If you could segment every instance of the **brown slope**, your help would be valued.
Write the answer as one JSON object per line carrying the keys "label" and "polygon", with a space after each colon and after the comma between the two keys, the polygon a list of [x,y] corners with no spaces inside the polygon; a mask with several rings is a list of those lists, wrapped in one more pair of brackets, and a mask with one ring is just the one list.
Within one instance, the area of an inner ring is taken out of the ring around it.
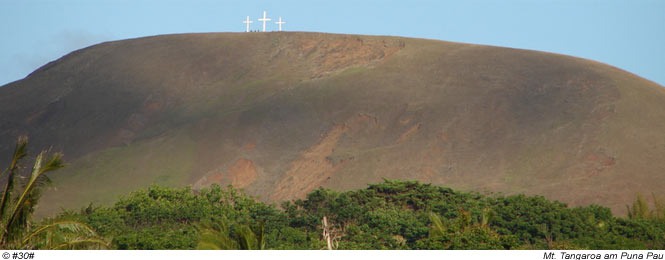
{"label": "brown slope", "polygon": [[320,186],[338,189],[358,188],[385,178],[416,179],[468,190],[536,194],[578,205],[593,203],[609,206],[618,213],[639,192],[660,192],[665,182],[665,162],[657,160],[665,155],[665,88],[611,66],[567,56],[523,50],[405,38],[305,33],[227,33],[174,35],[110,42],[77,51],[36,71],[27,78],[0,88],[0,157],[7,158],[16,135],[24,133],[31,135],[33,149],[50,145],[65,152],[72,166],[53,177],[59,190],[48,193],[40,210],[44,214],[65,207],[78,207],[94,201],[108,204],[119,194],[154,183],[173,186],[192,184],[199,186],[215,182],[243,186],[249,192],[271,201],[299,197]]}

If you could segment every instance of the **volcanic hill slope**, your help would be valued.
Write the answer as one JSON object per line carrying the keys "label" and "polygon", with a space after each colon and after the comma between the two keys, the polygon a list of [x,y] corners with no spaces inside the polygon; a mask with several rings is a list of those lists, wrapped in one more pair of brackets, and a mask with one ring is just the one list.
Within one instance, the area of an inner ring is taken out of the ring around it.
{"label": "volcanic hill slope", "polygon": [[291,32],[268,33],[227,33],[168,35],[103,43],[77,51],[42,67],[24,79],[0,88],[0,160],[8,161],[18,134],[30,136],[32,153],[47,147],[63,152],[70,166],[51,175],[57,189],[46,192],[39,206],[40,215],[52,214],[61,208],[76,208],[92,202],[109,204],[121,194],[153,184],[202,187],[211,183],[232,184],[273,203],[299,197],[320,186],[341,190],[358,188],[386,179],[413,179],[471,191],[538,194],[575,205],[602,204],[621,214],[638,192],[663,194],[665,174],[665,88],[620,69],[584,59],[541,52],[418,39]]}

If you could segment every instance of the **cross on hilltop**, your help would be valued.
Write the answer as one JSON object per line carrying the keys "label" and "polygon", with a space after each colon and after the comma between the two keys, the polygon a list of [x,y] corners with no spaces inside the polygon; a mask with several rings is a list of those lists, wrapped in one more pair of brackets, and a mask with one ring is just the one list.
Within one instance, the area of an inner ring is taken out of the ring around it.
{"label": "cross on hilltop", "polygon": [[[265,10],[263,13],[263,17],[258,19],[258,21],[263,23],[262,31],[266,33],[266,22],[273,20],[267,17],[267,13]],[[248,15],[246,19],[243,23],[246,24],[246,32],[250,32],[250,24],[254,23],[250,19]],[[274,23],[278,25],[278,31],[282,31],[282,25],[286,23],[287,22],[283,21],[281,16],[280,15],[278,22]]]}
{"label": "cross on hilltop", "polygon": [[250,30],[250,24],[254,22],[250,20],[249,17],[248,15],[245,21],[242,22],[246,24],[246,32],[249,32]]}

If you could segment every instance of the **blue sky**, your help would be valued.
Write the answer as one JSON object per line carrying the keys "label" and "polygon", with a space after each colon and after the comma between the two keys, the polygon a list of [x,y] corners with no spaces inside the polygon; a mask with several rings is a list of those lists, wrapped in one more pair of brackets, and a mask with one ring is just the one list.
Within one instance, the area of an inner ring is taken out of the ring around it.
{"label": "blue sky", "polygon": [[[41,66],[74,50],[101,42],[162,34],[201,32],[234,32],[245,31],[243,21],[248,14],[254,22],[252,29],[260,29],[257,19],[265,9],[274,22],[280,15],[285,21],[284,30],[415,37],[546,51],[592,59],[618,67],[665,86],[665,0],[532,0],[374,1],[318,0],[302,1],[286,0],[280,1],[252,0],[236,1],[214,0],[192,0],[186,1],[162,0],[0,0],[0,85],[20,79]],[[277,26],[272,22],[267,28],[276,30]]]}

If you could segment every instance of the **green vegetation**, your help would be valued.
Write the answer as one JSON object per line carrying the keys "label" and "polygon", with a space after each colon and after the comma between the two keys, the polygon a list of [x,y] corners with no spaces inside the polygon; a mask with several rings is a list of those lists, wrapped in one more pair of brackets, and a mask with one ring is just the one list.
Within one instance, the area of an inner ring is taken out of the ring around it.
{"label": "green vegetation", "polygon": [[28,138],[23,136],[18,139],[10,166],[1,175],[9,174],[0,203],[0,248],[7,249],[85,249],[106,247],[107,243],[104,239],[97,236],[96,232],[84,223],[74,221],[61,217],[54,219],[48,219],[33,227],[31,217],[40,198],[43,187],[51,181],[45,174],[59,169],[65,166],[62,162],[62,154],[57,153],[52,155],[46,160],[47,151],[42,151],[36,158],[30,174],[24,180],[20,189],[16,189],[17,180],[21,180],[21,160],[27,156]]}
{"label": "green vegetation", "polygon": [[410,181],[387,180],[360,190],[341,192],[324,189],[315,190],[304,199],[284,202],[280,208],[260,202],[231,187],[224,189],[217,185],[197,191],[153,186],[145,190],[136,191],[122,198],[110,207],[86,207],[77,212],[63,212],[59,217],[69,218],[87,224],[103,237],[113,237],[111,247],[119,249],[325,249],[327,242],[323,235],[323,217],[327,218],[327,233],[333,249],[665,249],[665,220],[654,218],[620,218],[613,216],[608,208],[596,206],[569,208],[563,203],[550,201],[540,196],[527,196],[521,195],[492,197],[473,193],[458,192],[447,188]]}
{"label": "green vegetation", "polygon": [[239,225],[231,232],[227,224],[223,223],[216,223],[203,229],[199,230],[200,239],[196,248],[198,249],[225,250],[260,250],[265,249],[265,236],[263,226],[259,229],[259,233],[254,233],[248,225]]}
{"label": "green vegetation", "polygon": [[628,214],[628,218],[633,219],[648,219],[665,221],[665,199],[657,197],[655,194],[652,194],[653,203],[654,205],[653,209],[649,208],[648,204],[642,195],[638,193],[637,197],[632,206],[626,206]]}
{"label": "green vegetation", "polygon": [[[192,158],[196,155],[196,145],[186,134],[176,136],[172,143],[163,143],[152,141],[138,142],[122,146],[97,151],[75,160],[67,168],[68,176],[53,176],[53,180],[58,186],[58,191],[48,193],[50,201],[57,200],[57,204],[42,204],[37,215],[42,217],[55,214],[62,208],[79,208],[92,202],[109,205],[115,202],[120,194],[126,194],[137,189],[154,184],[169,187],[177,187],[181,183],[186,182],[187,175],[182,173],[189,172],[193,166]],[[142,173],[133,175],[115,174],[119,172],[126,172],[136,170]],[[78,194],[89,194],[97,192],[98,196],[81,196]],[[44,211],[55,212],[51,214],[43,214]],[[117,184],[122,183],[122,185],[106,185],[110,183]],[[137,161],[136,158],[144,158]]]}

